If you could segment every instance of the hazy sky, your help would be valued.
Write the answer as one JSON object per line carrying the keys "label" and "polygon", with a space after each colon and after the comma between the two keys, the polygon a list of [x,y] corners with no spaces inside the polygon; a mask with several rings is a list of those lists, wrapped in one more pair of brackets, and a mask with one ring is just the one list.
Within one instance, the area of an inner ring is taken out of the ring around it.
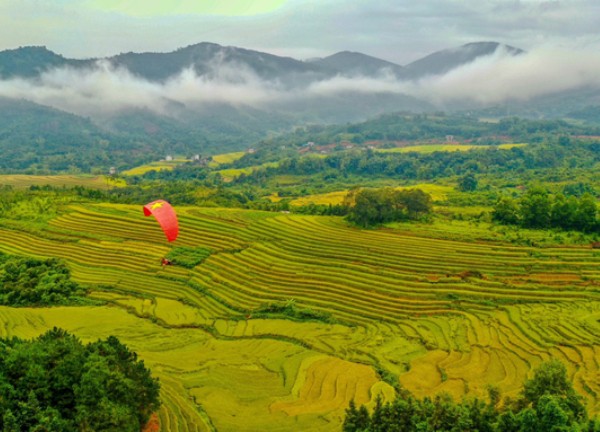
{"label": "hazy sky", "polygon": [[342,50],[358,51],[402,64],[406,64],[432,52],[476,41],[497,41],[528,50],[543,47],[583,50],[600,50],[600,1],[596,0],[353,0],[48,0],[0,0],[0,49],[9,49],[30,45],[44,45],[56,52],[70,58],[102,57],[130,51],[171,51],[177,48],[205,41],[248,48],[301,59],[329,55]]}

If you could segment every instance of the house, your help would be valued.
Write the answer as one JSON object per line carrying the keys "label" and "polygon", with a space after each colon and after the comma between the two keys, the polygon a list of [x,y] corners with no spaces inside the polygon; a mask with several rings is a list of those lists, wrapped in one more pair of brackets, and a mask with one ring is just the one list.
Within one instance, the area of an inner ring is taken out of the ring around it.
{"label": "house", "polygon": [[173,156],[169,155],[168,155],[165,157],[165,161],[172,161],[174,160]]}

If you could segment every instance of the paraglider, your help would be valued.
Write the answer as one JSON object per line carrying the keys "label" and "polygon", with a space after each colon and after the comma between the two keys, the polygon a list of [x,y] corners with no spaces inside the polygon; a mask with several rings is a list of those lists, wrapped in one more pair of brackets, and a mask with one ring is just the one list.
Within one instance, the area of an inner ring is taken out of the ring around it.
{"label": "paraglider", "polygon": [[169,242],[175,241],[178,235],[179,230],[177,216],[172,206],[167,201],[161,200],[157,200],[147,204],[142,208],[145,216],[153,215],[159,223]]}

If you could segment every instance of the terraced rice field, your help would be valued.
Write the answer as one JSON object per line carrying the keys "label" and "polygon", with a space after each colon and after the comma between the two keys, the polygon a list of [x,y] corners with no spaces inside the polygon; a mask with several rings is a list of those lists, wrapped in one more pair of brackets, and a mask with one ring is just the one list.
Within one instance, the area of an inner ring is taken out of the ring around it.
{"label": "terraced rice field", "polygon": [[0,185],[4,185],[11,186],[16,189],[25,189],[31,186],[43,186],[48,185],[56,187],[68,187],[81,186],[89,188],[100,189],[105,189],[108,187],[123,186],[126,184],[121,180],[110,179],[104,176],[74,175],[51,175],[47,176],[29,175],[0,175]]}
{"label": "terraced rice field", "polygon": [[[91,286],[91,296],[107,303],[102,306],[19,309],[0,307],[0,335],[32,337],[54,326],[64,327],[86,341],[114,334],[135,351],[161,380],[163,404],[159,416],[163,431],[338,431],[349,399],[371,404],[378,393],[393,398],[392,384],[399,383],[420,397],[446,391],[456,396],[485,395],[487,384],[496,384],[504,395],[516,395],[534,366],[551,357],[561,358],[592,413],[600,412],[600,252],[589,247],[537,248],[461,240],[457,229],[452,240],[443,239],[436,226],[399,226],[395,229],[363,230],[348,227],[341,218],[225,209],[178,208],[181,228],[177,245],[212,248],[212,256],[193,269],[159,266],[159,260],[170,248],[154,220],[142,216],[141,207],[120,205],[74,204],[42,230],[20,230],[16,224],[0,223],[0,252],[65,258],[76,280]],[[269,302],[287,303],[330,316],[330,320],[295,321],[281,316],[262,316],[259,309]],[[387,371],[385,383],[377,371]]]}

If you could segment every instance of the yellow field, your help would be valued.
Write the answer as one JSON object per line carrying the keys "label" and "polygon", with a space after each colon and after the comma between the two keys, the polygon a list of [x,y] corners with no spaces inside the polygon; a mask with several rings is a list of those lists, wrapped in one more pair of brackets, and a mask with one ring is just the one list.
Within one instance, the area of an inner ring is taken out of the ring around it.
{"label": "yellow field", "polygon": [[[212,208],[179,207],[180,236],[175,245],[211,248],[212,255],[193,269],[160,266],[159,261],[174,245],[168,244],[154,219],[144,217],[139,206],[98,204],[71,205],[43,228],[0,220],[0,252],[45,257],[53,256],[65,259],[76,281],[90,285],[92,297],[107,303],[102,307],[0,308],[0,336],[33,337],[56,325],[88,341],[115,335],[139,355],[161,381],[163,405],[159,413],[163,431],[339,431],[347,402],[372,403],[377,395],[393,398],[392,384],[400,384],[420,397],[446,391],[456,396],[486,394],[487,384],[496,384],[504,395],[516,395],[534,367],[551,356],[562,360],[592,414],[600,412],[600,254],[588,246],[533,248],[503,243],[488,226],[471,226],[463,221],[397,224],[395,229],[363,230],[350,227],[340,218]],[[262,307],[274,301],[311,312],[316,319],[300,321],[280,315],[261,316]],[[376,372],[375,365],[387,372],[387,383]]]}
{"label": "yellow field", "polygon": [[212,162],[208,165],[212,167],[217,166],[221,164],[230,163],[242,157],[247,153],[243,152],[231,152],[233,153],[228,153],[216,155],[212,156]]}
{"label": "yellow field", "polygon": [[55,187],[67,187],[82,186],[87,188],[104,189],[108,187],[118,187],[125,186],[125,181],[118,179],[114,179],[103,176],[75,175],[50,175],[46,176],[34,175],[0,175],[0,185],[8,185],[18,189],[24,189],[34,185],[39,186],[49,185]]}
{"label": "yellow field", "polygon": [[[292,200],[289,204],[296,206],[300,206],[313,204],[318,205],[334,205],[341,204],[348,193],[348,190],[320,194],[310,195]],[[422,183],[409,186],[396,187],[398,190],[418,188],[431,195],[434,201],[446,200],[447,193],[451,192],[455,189],[450,186],[439,185],[427,183]]]}
{"label": "yellow field", "polygon": [[152,162],[148,164],[140,166],[121,172],[120,174],[127,176],[142,175],[150,171],[154,170],[158,171],[163,170],[172,170],[176,166],[189,161],[187,159],[183,159],[174,159],[170,161],[161,160],[161,161]]}
{"label": "yellow field", "polygon": [[377,150],[378,152],[391,153],[406,153],[411,152],[426,153],[430,153],[442,151],[442,152],[465,151],[476,149],[488,149],[492,148],[503,149],[507,149],[526,146],[528,144],[516,143],[506,143],[508,144],[503,144],[491,146],[464,144],[433,144],[417,145],[411,146]]}
{"label": "yellow field", "polygon": [[227,181],[229,181],[238,176],[242,174],[246,174],[247,175],[258,169],[262,168],[273,167],[277,166],[279,164],[276,162],[268,162],[263,164],[249,167],[241,168],[236,168],[226,169],[215,171],[218,173]]}

